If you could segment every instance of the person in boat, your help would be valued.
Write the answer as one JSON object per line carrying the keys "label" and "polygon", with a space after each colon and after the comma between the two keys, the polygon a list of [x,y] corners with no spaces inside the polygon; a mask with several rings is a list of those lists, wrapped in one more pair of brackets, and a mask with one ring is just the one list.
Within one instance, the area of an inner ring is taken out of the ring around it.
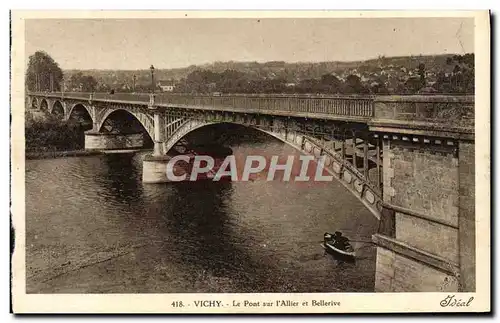
{"label": "person in boat", "polygon": [[338,249],[343,250],[347,250],[348,246],[350,245],[349,240],[349,239],[344,236],[342,236],[342,233],[338,231],[336,231],[333,236],[332,238],[333,242],[333,246]]}

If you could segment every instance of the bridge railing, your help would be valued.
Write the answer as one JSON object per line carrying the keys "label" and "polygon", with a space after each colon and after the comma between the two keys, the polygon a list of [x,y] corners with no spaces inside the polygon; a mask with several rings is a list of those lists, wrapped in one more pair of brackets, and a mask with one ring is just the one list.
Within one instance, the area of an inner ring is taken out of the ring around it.
{"label": "bridge railing", "polygon": [[50,97],[59,97],[81,99],[85,100],[89,100],[91,96],[95,100],[113,100],[135,102],[149,102],[149,93],[117,93],[113,94],[94,92],[96,93],[86,92],[49,92],[47,93],[39,93],[39,94]]}
{"label": "bridge railing", "polygon": [[474,106],[474,96],[449,96],[443,95],[437,96],[430,96],[415,95],[411,96],[380,96],[375,99],[374,106],[374,120],[389,120],[392,122],[425,122],[443,126],[463,128],[474,128],[475,109]]}
{"label": "bridge railing", "polygon": [[[256,112],[284,112],[302,114],[316,114],[331,115],[383,121],[386,120],[396,122],[428,122],[463,128],[474,128],[474,96],[424,95],[394,96],[342,96],[320,95],[266,94],[234,94],[208,95],[177,93],[156,93],[155,98],[155,104],[160,106],[171,107],[201,108]],[[150,93],[92,93],[93,100],[110,100],[146,104],[150,101]],[[53,97],[62,97],[89,100],[91,93],[83,92],[72,92],[60,93],[54,92],[50,93],[34,93],[32,94]]]}
{"label": "bridge railing", "polygon": [[[254,112],[263,111],[274,112],[292,112],[308,114],[320,114],[364,118],[371,118],[374,114],[373,103],[375,99],[371,96],[347,96],[288,94],[233,94],[209,95],[174,93],[159,93],[155,95],[155,104],[162,106],[171,106],[191,108],[195,107],[221,109],[236,110],[242,110]],[[144,102],[149,102],[150,93],[92,93],[93,100],[109,100],[146,103]],[[85,92],[53,92],[51,93],[45,93],[46,96],[83,99],[89,100],[91,93]]]}
{"label": "bridge railing", "polygon": [[221,96],[207,95],[169,94],[161,94],[156,97],[156,104],[169,106],[168,105],[192,107],[215,108],[221,108],[238,110],[261,111],[276,111],[321,114],[336,115],[369,118],[373,116],[373,98],[369,97],[327,96],[305,95],[248,95],[244,94],[232,95],[219,95]]}
{"label": "bridge railing", "polygon": [[113,94],[105,93],[94,93],[93,96],[94,100],[117,100],[121,101],[138,102],[149,102],[150,94],[146,93],[117,93]]}

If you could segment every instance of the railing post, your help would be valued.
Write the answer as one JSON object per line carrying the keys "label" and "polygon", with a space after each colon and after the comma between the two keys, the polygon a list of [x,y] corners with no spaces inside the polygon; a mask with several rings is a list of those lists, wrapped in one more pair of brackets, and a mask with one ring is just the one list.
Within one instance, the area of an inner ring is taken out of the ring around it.
{"label": "railing post", "polygon": [[345,134],[345,130],[344,130],[341,137],[342,137],[341,146],[341,156],[342,162],[345,162],[345,139],[346,141]]}
{"label": "railing post", "polygon": [[364,147],[363,145],[363,167],[364,175],[366,180],[369,180],[368,171],[368,142],[365,137],[363,140]]}
{"label": "railing post", "polygon": [[357,170],[357,152],[356,143],[357,139],[356,137],[356,133],[357,132],[353,131],[352,148],[352,163],[355,169]]}
{"label": "railing post", "polygon": [[381,172],[380,174],[381,167],[380,162],[381,164],[380,153],[380,149],[382,142],[381,143],[381,138],[379,138],[379,135],[375,135],[377,139],[376,142],[376,154],[377,170],[376,168],[377,176],[377,186],[378,190],[381,190]]}
{"label": "railing post", "polygon": [[149,101],[148,108],[151,109],[155,109],[155,94],[151,93],[150,93],[149,97]]}

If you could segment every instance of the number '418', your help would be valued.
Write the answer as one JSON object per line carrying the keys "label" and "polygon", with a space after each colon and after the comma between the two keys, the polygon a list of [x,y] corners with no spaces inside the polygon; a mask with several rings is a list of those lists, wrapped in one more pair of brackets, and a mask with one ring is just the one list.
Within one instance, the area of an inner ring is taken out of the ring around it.
{"label": "number '418'", "polygon": [[183,307],[184,305],[182,301],[175,301],[170,304],[174,307]]}

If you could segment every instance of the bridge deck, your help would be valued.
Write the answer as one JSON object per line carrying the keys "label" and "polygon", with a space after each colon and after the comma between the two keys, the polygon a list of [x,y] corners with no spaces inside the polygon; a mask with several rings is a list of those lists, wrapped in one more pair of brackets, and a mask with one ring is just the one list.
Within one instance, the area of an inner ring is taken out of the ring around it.
{"label": "bridge deck", "polygon": [[[275,94],[234,94],[212,95],[176,93],[160,93],[154,95],[154,106],[160,108],[177,108],[193,110],[207,110],[237,112],[244,112],[250,114],[263,114],[298,117],[359,122],[378,121],[390,121],[394,124],[422,124],[422,128],[428,123],[458,131],[463,128],[470,133],[474,128],[474,96],[435,95],[427,96],[422,95],[400,96],[365,96],[311,95]],[[67,99],[133,105],[147,109],[152,96],[148,93],[119,93],[113,94],[103,93],[72,92],[68,93],[52,92],[54,93],[29,93],[29,95],[57,99]]]}
{"label": "bridge deck", "polygon": [[[339,120],[365,121],[373,117],[373,97],[305,95],[284,95],[236,94],[215,96],[211,95],[165,94],[156,94],[154,103],[157,107],[224,111],[245,112],[251,114],[264,114],[328,119]],[[147,107],[150,101],[150,95],[146,93],[139,93],[135,94],[127,93],[108,94],[104,93],[95,93],[91,96],[93,101],[142,106]],[[34,94],[49,97],[82,100],[89,100],[91,93],[76,93],[40,93]]]}

